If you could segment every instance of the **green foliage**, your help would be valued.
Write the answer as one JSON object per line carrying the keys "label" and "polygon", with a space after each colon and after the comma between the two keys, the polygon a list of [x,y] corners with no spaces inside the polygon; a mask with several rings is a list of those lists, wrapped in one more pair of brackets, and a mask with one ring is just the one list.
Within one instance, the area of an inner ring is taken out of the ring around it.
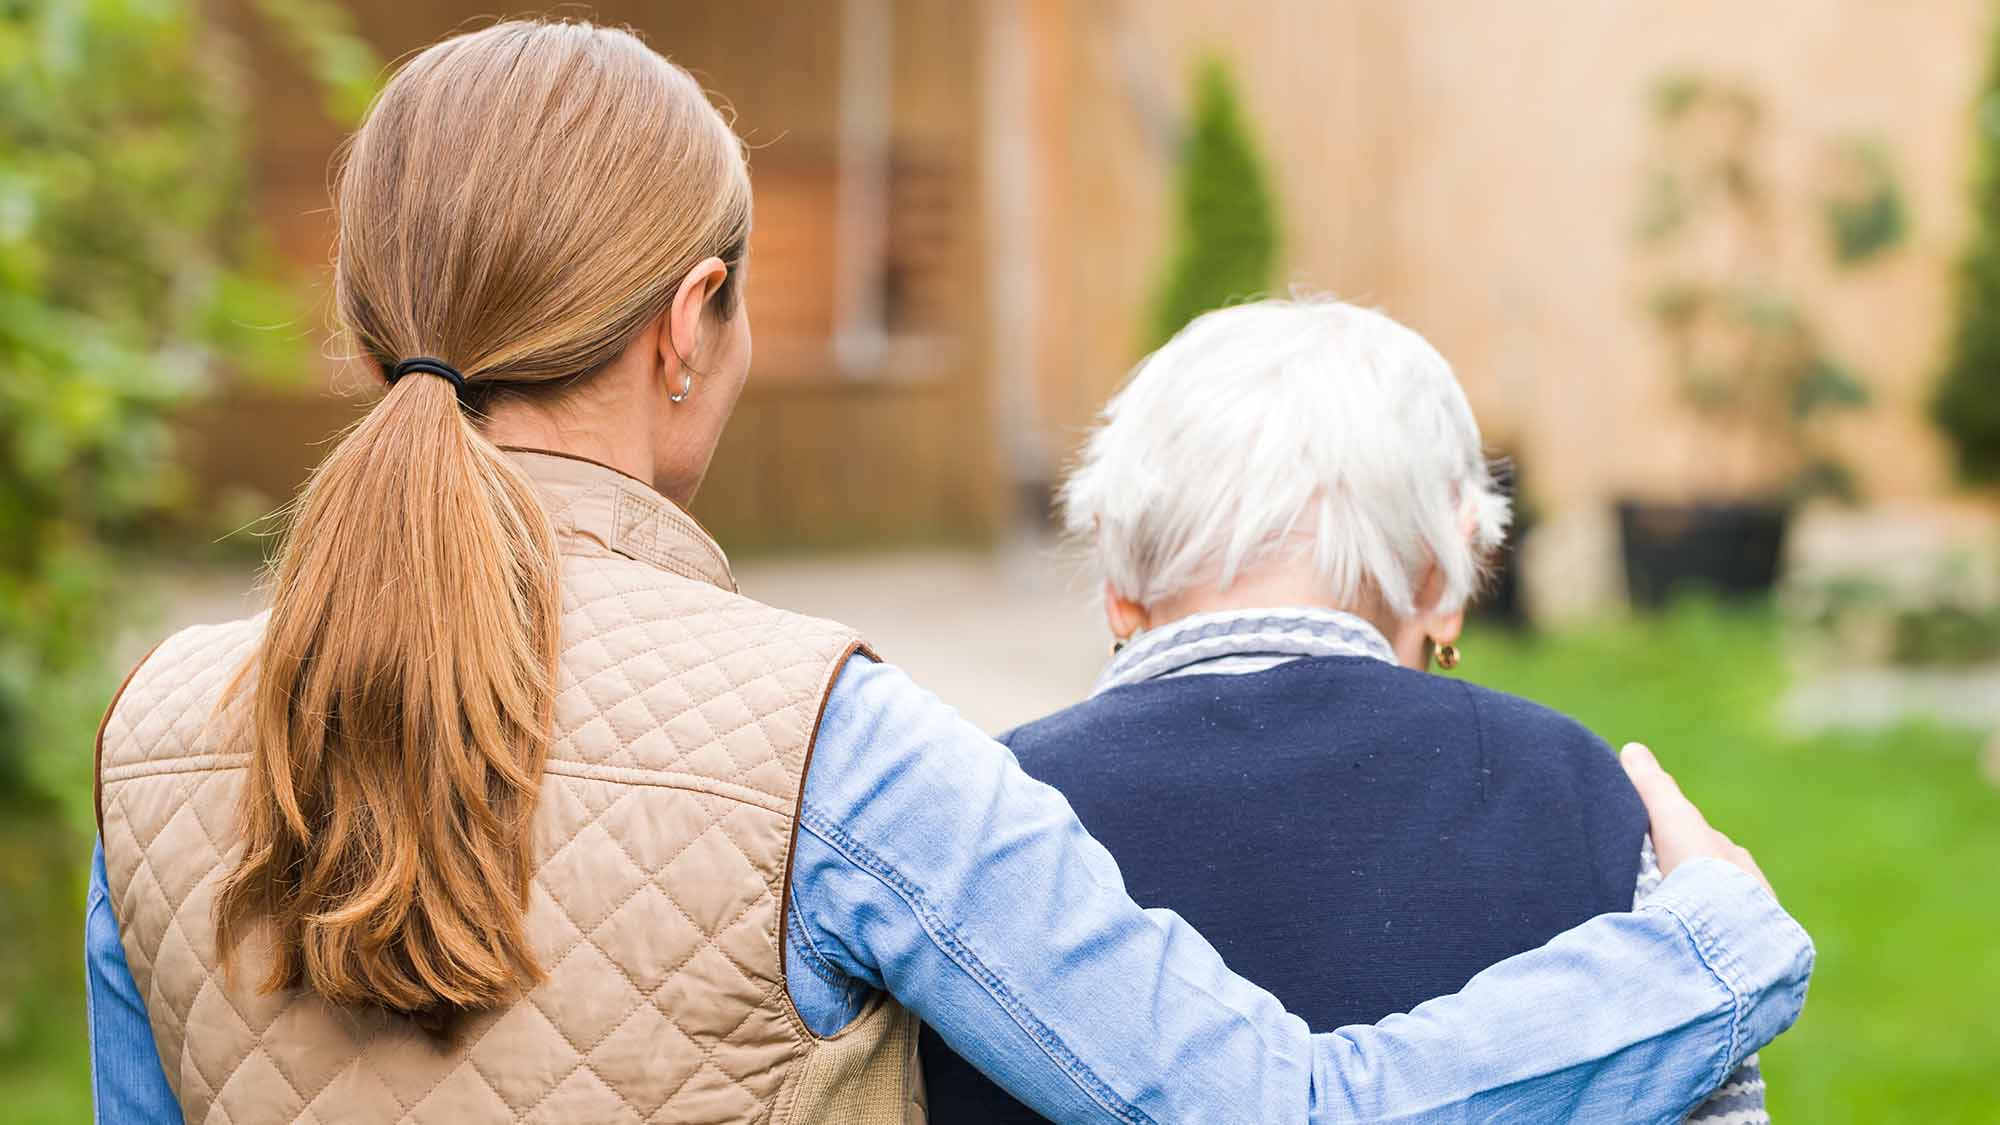
{"label": "green foliage", "polygon": [[2000,610],[1989,609],[1981,610],[1950,606],[1936,606],[1903,611],[1896,617],[1893,657],[1900,664],[1980,665],[2000,660]]}
{"label": "green foliage", "polygon": [[379,88],[384,64],[375,50],[356,33],[351,12],[333,0],[255,0],[257,10],[322,87],[324,112],[338,123],[358,125]]}
{"label": "green foliage", "polygon": [[2000,662],[2000,585],[1993,580],[1994,553],[1962,548],[1946,552],[1913,571],[1899,565],[1900,578],[1861,570],[1788,581],[1784,599],[1789,617],[1808,646],[1819,646],[1842,663],[1855,665],[1966,666]]}
{"label": "green foliage", "polygon": [[1996,39],[1986,93],[1977,115],[1977,170],[1974,196],[1975,226],[1971,244],[1958,272],[1956,324],[1950,358],[1933,405],[1933,415],[1955,445],[1961,474],[1971,483],[2000,484],[2000,39]]}
{"label": "green foliage", "polygon": [[1824,202],[1826,223],[1836,261],[1844,266],[1862,263],[1899,244],[1908,232],[1907,208],[1887,148],[1878,141],[1852,137],[1837,147],[1835,182]]}
{"label": "green foliage", "polygon": [[1706,84],[1700,77],[1684,72],[1675,72],[1664,75],[1656,81],[1650,93],[1651,107],[1656,121],[1662,125],[1670,125],[1678,121],[1699,102],[1706,92]]}
{"label": "green foliage", "polygon": [[[1735,487],[1749,498],[1792,503],[1818,493],[1853,498],[1853,476],[1817,443],[1814,420],[1829,410],[1865,406],[1870,398],[1865,382],[1829,350],[1811,314],[1777,282],[1776,231],[1782,200],[1763,171],[1761,140],[1766,118],[1759,97],[1746,86],[1683,73],[1662,78],[1650,93],[1658,147],[1645,181],[1636,231],[1640,244],[1660,262],[1646,304],[1689,406],[1722,436],[1748,445],[1753,456],[1729,460],[1763,470]],[[1886,149],[1871,141],[1849,139],[1834,146],[1832,184],[1821,197],[1831,257],[1838,267],[1872,260],[1901,241],[1909,222]],[[1727,255],[1700,252],[1719,244],[1731,249]]]}
{"label": "green foliage", "polygon": [[[174,412],[206,391],[219,365],[250,375],[283,376],[301,371],[310,347],[297,288],[275,279],[257,237],[245,156],[241,46],[206,20],[193,0],[16,0],[0,5],[0,485],[0,795],[33,790],[31,746],[60,746],[80,737],[74,707],[97,694],[105,636],[120,610],[117,547],[156,526],[187,494],[172,446]],[[334,4],[259,1],[350,116],[364,105],[380,65]]]}
{"label": "green foliage", "polygon": [[244,220],[240,116],[190,10],[180,5],[97,0],[48,1],[10,7],[0,19],[0,311],[0,666],[0,792],[28,789],[29,746],[79,734],[72,717],[52,708],[51,690],[96,668],[115,604],[115,568],[105,548],[179,500],[185,485],[169,458],[168,413],[206,386],[211,352],[204,326],[231,319],[219,281],[229,271],[219,247]]}
{"label": "green foliage", "polygon": [[67,981],[51,975],[50,944],[60,933],[48,876],[73,867],[66,836],[55,827],[46,764],[88,756],[89,710],[116,604],[117,568],[106,547],[176,501],[183,486],[168,460],[167,410],[202,388],[208,352],[198,326],[218,318],[214,233],[227,228],[242,190],[237,154],[240,121],[219,82],[201,78],[199,28],[188,12],[170,5],[39,2],[0,9],[0,819],[0,1015],[0,1053],[13,1054],[34,1040],[33,1013],[56,1005]]}
{"label": "green foliage", "polygon": [[1200,313],[1263,294],[1271,280],[1278,250],[1278,233],[1273,200],[1233,83],[1225,64],[1211,57],[1198,70],[1192,126],[1183,144],[1176,186],[1174,250],[1168,272],[1155,298],[1148,343],[1157,347]]}
{"label": "green foliage", "polygon": [[1794,387],[1793,414],[1802,421],[1821,409],[1832,406],[1862,406],[1870,400],[1867,388],[1847,368],[1831,357],[1822,355],[1816,357]]}
{"label": "green foliage", "polygon": [[[174,451],[174,414],[207,391],[218,367],[275,377],[302,370],[310,352],[298,290],[273,278],[257,237],[245,156],[241,49],[190,0],[0,0],[0,1056],[33,1044],[35,1026],[74,986],[75,913],[50,904],[75,902],[79,844],[61,824],[88,825],[91,730],[116,673],[104,666],[113,630],[128,610],[129,564],[122,552],[166,525],[189,492]],[[330,9],[315,3],[292,14],[295,42]],[[322,36],[319,52],[352,69],[353,55],[327,46],[344,33],[337,23]]]}
{"label": "green foliage", "polygon": [[1729,206],[1758,207],[1765,189],[1754,163],[1754,142],[1763,118],[1761,102],[1747,88],[1687,72],[1672,72],[1657,79],[1648,95],[1653,121],[1664,151],[1649,170],[1640,212],[1639,235],[1642,243],[1666,242],[1715,206],[1718,196]]}

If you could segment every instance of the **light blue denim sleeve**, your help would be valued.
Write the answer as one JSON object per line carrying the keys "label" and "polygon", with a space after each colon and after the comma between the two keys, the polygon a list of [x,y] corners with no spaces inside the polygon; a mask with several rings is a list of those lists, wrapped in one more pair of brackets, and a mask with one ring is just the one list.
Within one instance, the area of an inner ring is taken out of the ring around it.
{"label": "light blue denim sleeve", "polygon": [[98,1123],[179,1124],[183,1116],[164,1075],[144,1003],[129,970],[117,920],[110,901],[102,842],[95,848],[87,899],[85,938],[86,997],[95,1119]]}
{"label": "light blue denim sleeve", "polygon": [[801,804],[788,941],[793,994],[817,1031],[839,1027],[857,1003],[852,985],[887,991],[937,1029],[958,1052],[1039,1112],[1058,1121],[1221,1122],[1553,1120],[1677,1121],[1742,1060],[1797,1018],[1813,960],[1808,937],[1751,878],[1718,861],[1695,861],[1674,872],[1642,910],[1599,918],[1479,975],[1461,992],[1375,1024],[1315,1036],[1271,995],[1229,972],[1214,949],[1173,912],[1135,906],[1111,857],[1082,828],[1061,795],[1023,775],[1011,754],[892,667],[857,658],[841,673],[825,710]]}

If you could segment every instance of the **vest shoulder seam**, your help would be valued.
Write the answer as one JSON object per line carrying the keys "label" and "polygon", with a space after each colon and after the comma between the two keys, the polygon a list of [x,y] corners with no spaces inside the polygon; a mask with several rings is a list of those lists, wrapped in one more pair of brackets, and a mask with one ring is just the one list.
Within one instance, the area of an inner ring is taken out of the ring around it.
{"label": "vest shoulder seam", "polygon": [[[606,783],[667,788],[707,794],[787,816],[791,811],[788,804],[752,788],[687,772],[608,766],[554,759],[545,764],[545,773]],[[154,776],[199,772],[225,772],[247,768],[248,754],[234,753],[192,755],[116,766],[102,772],[103,782],[114,783]]]}
{"label": "vest shoulder seam", "polygon": [[715,796],[785,815],[791,811],[784,802],[752,787],[688,772],[640,767],[613,766],[551,758],[544,766],[545,773],[606,783],[676,789]]}
{"label": "vest shoulder seam", "polygon": [[178,756],[114,766],[102,772],[104,782],[119,782],[149,776],[196,772],[224,772],[247,767],[248,755],[241,752],[229,752]]}

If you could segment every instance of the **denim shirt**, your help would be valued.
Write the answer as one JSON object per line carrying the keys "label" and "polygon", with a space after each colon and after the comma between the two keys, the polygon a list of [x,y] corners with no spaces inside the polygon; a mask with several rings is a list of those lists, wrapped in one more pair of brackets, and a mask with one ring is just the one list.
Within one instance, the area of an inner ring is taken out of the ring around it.
{"label": "denim shirt", "polygon": [[[1229,972],[1211,946],[1169,910],[1142,910],[1128,898],[1112,857],[1085,832],[1059,793],[1028,778],[1007,751],[892,666],[856,658],[842,671],[825,709],[804,791],[793,868],[788,988],[807,1025],[822,1035],[840,1028],[875,990],[886,990],[940,1032],[951,1046],[1035,1110],[1057,1121],[1264,1122],[1542,1120],[1677,1121],[1748,1055],[1791,1024],[1801,1009],[1814,955],[1809,938],[1752,878],[1717,860],[1692,861],[1673,873],[1639,911],[1601,917],[1479,975],[1460,992],[1373,1025],[1313,1033],[1266,991]],[[179,1121],[121,945],[99,850],[86,935],[95,1092],[100,1122]]]}

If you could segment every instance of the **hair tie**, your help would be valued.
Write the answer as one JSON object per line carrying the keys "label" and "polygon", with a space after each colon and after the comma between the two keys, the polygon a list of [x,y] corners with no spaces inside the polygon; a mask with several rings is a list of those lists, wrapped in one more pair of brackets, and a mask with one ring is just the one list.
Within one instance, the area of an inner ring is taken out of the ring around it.
{"label": "hair tie", "polygon": [[421,356],[405,359],[396,364],[389,374],[387,382],[392,386],[406,374],[419,373],[434,375],[445,379],[451,383],[457,396],[463,401],[467,387],[466,379],[456,368],[442,360],[432,357]]}

